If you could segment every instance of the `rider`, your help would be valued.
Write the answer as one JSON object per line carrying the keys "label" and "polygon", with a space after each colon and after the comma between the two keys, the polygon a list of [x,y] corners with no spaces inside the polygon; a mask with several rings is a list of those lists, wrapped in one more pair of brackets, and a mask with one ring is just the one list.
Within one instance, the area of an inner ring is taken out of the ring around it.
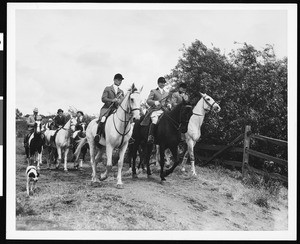
{"label": "rider", "polygon": [[25,147],[28,146],[28,142],[29,138],[31,135],[33,133],[35,124],[38,118],[38,116],[41,117],[38,114],[38,108],[34,108],[33,111],[33,115],[30,115],[27,120],[28,132],[29,133],[25,135],[24,140],[24,145]]}
{"label": "rider", "polygon": [[123,78],[124,79],[122,75],[118,73],[114,77],[113,82],[114,80],[114,84],[105,88],[102,95],[102,101],[104,104],[100,111],[100,115],[99,115],[97,131],[94,141],[97,143],[99,143],[101,133],[103,132],[104,128],[104,124],[106,120],[106,119],[111,113],[114,109],[116,109],[121,102],[124,97],[124,93],[119,87],[122,82]]}
{"label": "rider", "polygon": [[50,145],[53,141],[54,143],[54,139],[56,135],[60,128],[61,129],[66,123],[66,118],[63,114],[63,110],[62,109],[58,109],[57,114],[54,119],[54,128],[56,131],[52,137],[51,135],[50,141]]}
{"label": "rider", "polygon": [[183,101],[183,99],[186,101],[190,100],[189,99],[188,95],[186,93],[187,86],[186,83],[180,83],[179,86],[178,91],[175,91],[172,95],[171,100],[172,108],[174,107]]}
{"label": "rider", "polygon": [[77,124],[76,122],[75,130],[80,130],[80,124],[85,123],[85,119],[84,115],[82,111],[77,111],[76,116]]}
{"label": "rider", "polygon": [[[190,99],[186,93],[187,86],[185,82],[184,84],[183,82],[179,84],[178,90],[173,93],[171,99],[172,108],[173,108],[184,100],[187,101]],[[185,140],[185,136],[182,132],[181,134],[181,142],[184,142]]]}
{"label": "rider", "polygon": [[159,77],[157,82],[159,86],[155,89],[151,89],[150,93],[146,102],[150,107],[149,111],[147,112],[151,113],[150,118],[151,116],[151,122],[149,130],[148,138],[147,142],[151,145],[154,141],[154,130],[156,123],[157,125],[158,117],[168,108],[170,109],[171,105],[169,102],[169,93],[164,90],[165,85],[166,81],[164,77]]}
{"label": "rider", "polygon": [[55,129],[59,129],[63,127],[66,123],[66,119],[64,115],[63,116],[63,111],[62,109],[58,109],[56,117],[54,119],[54,127]]}
{"label": "rider", "polygon": [[84,113],[81,111],[77,111],[76,116],[78,117],[76,118],[77,122],[75,128],[76,132],[78,130],[82,130],[82,124],[85,124],[86,126],[86,118],[84,117]]}

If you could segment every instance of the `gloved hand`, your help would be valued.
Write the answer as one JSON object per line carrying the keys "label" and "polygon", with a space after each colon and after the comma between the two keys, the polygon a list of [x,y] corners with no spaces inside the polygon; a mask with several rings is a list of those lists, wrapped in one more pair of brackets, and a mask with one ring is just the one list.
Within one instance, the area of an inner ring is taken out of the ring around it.
{"label": "gloved hand", "polygon": [[167,108],[171,109],[172,105],[171,104],[167,104]]}
{"label": "gloved hand", "polygon": [[154,102],[155,106],[157,106],[161,103],[158,101],[156,101]]}

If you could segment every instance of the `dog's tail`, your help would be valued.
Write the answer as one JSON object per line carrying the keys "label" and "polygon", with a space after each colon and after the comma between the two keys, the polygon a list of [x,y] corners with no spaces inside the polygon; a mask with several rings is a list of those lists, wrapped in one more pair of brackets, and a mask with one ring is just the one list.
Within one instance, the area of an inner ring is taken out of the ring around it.
{"label": "dog's tail", "polygon": [[79,157],[82,147],[87,143],[87,138],[85,137],[83,138],[82,138],[76,141],[78,143],[75,153],[74,151],[73,160],[76,161],[77,161]]}

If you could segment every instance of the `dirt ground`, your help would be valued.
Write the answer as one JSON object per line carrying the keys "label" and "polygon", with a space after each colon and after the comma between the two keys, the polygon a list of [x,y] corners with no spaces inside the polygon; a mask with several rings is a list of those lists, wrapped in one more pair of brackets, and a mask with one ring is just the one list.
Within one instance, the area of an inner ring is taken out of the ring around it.
{"label": "dirt ground", "polygon": [[[89,162],[85,162],[82,172],[73,168],[73,163],[68,164],[69,172],[63,172],[63,165],[58,169],[47,170],[45,162],[42,166],[36,191],[29,198],[26,194],[26,184],[25,173],[26,165],[24,151],[21,138],[17,138],[16,207],[16,214],[17,230],[169,230],[192,230],[196,231],[217,230],[235,231],[288,230],[288,207],[287,189],[281,185],[272,190],[250,186],[242,182],[240,172],[213,166],[209,167],[196,167],[197,177],[192,177],[187,173],[182,173],[179,167],[174,173],[167,177],[167,181],[163,186],[160,182],[159,174],[154,165],[152,178],[148,179],[145,173],[141,172],[136,180],[132,179],[130,174],[126,173],[129,165],[124,165],[123,176],[124,189],[116,189],[116,175],[117,167],[114,165],[112,176],[99,184],[91,184],[91,168]],[[103,166],[99,163],[98,172],[105,170]]]}

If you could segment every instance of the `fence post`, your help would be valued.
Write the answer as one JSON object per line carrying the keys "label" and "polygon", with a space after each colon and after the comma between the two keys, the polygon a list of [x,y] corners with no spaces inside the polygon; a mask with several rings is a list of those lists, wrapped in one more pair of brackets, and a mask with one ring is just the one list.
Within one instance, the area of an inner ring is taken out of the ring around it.
{"label": "fence post", "polygon": [[244,140],[243,158],[242,167],[242,176],[244,179],[245,170],[245,166],[248,166],[249,158],[249,154],[247,150],[248,149],[250,148],[250,140],[251,130],[251,126],[247,125],[245,129]]}

